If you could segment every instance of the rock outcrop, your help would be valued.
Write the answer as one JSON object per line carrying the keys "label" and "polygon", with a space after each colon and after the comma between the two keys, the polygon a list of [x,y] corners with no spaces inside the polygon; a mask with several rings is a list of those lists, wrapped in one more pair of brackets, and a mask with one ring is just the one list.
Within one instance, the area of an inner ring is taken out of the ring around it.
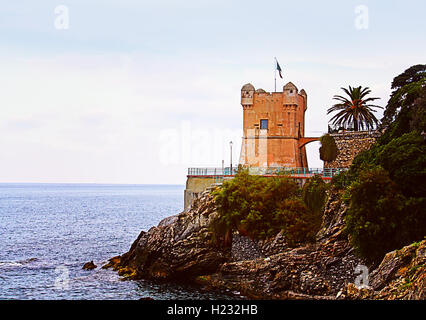
{"label": "rock outcrop", "polygon": [[247,296],[254,298],[295,299],[317,298],[326,299],[333,299],[346,288],[349,283],[353,282],[356,276],[355,271],[356,266],[365,263],[355,253],[343,231],[344,224],[343,219],[346,214],[347,206],[341,201],[339,192],[333,191],[330,195],[325,207],[322,226],[318,233],[316,242],[295,248],[288,248],[285,243],[283,234],[279,234],[273,239],[257,242],[258,246],[263,256],[256,259],[248,259],[241,261],[233,261],[224,263],[217,273],[198,277],[197,282],[216,288],[224,288],[234,291],[238,291]]}
{"label": "rock outcrop", "polygon": [[347,207],[341,200],[341,195],[336,191],[331,192],[325,207],[322,225],[315,242],[294,248],[289,248],[282,233],[271,239],[259,242],[235,233],[227,245],[216,246],[212,240],[211,224],[218,216],[212,196],[207,191],[194,201],[191,209],[176,216],[167,218],[146,232],[142,231],[127,253],[113,258],[103,268],[111,267],[121,275],[131,279],[138,279],[142,278],[177,281],[195,281],[206,288],[236,291],[249,298],[276,299],[425,299],[425,241],[404,248],[387,254],[378,268],[370,273],[370,286],[363,288],[353,285],[357,276],[356,268],[360,266],[367,268],[365,262],[357,256],[343,231]]}
{"label": "rock outcrop", "polygon": [[206,191],[202,196],[195,200],[191,209],[176,216],[167,218],[160,222],[158,226],[152,228],[146,232],[142,231],[137,239],[126,254],[112,258],[104,268],[111,267],[122,275],[134,279],[145,278],[167,280],[187,280],[199,275],[217,271],[221,264],[230,259],[230,247],[216,246],[211,239],[211,233],[209,228],[211,221],[217,217],[213,197]]}
{"label": "rock outcrop", "polygon": [[361,299],[410,300],[422,300],[426,299],[426,239],[418,243],[414,243],[399,250],[392,251],[385,256],[378,268],[371,273],[370,280],[370,286],[363,288],[358,288],[352,283],[347,285],[345,298],[350,299]]}
{"label": "rock outcrop", "polygon": [[284,248],[280,253],[257,259],[224,263],[217,273],[197,278],[198,282],[217,288],[224,288],[234,291],[238,291],[247,296],[253,298],[284,299],[318,299],[334,299],[340,291],[344,290],[348,284],[354,281],[355,275],[354,271],[356,266],[364,262],[355,255],[354,251],[349,244],[341,229],[335,228],[336,232],[331,235],[324,241],[295,248]]}
{"label": "rock outcrop", "polygon": [[82,268],[82,269],[87,270],[92,270],[98,267],[93,263],[95,262],[91,261],[86,263],[85,263]]}

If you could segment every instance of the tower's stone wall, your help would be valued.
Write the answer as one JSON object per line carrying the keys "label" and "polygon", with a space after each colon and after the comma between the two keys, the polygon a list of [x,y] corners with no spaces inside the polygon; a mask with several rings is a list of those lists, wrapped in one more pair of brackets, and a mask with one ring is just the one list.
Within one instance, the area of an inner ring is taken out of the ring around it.
{"label": "tower's stone wall", "polygon": [[[270,167],[274,166],[283,167],[308,167],[305,147],[299,145],[299,140],[304,137],[305,127],[305,112],[307,108],[307,97],[306,93],[303,89],[299,92],[297,88],[293,83],[289,82],[283,88],[283,92],[267,92],[262,89],[255,90],[254,86],[250,84],[244,85],[241,90],[241,104],[243,108],[243,130],[244,134],[242,144],[240,163],[250,167]],[[261,126],[266,122],[267,128]]]}

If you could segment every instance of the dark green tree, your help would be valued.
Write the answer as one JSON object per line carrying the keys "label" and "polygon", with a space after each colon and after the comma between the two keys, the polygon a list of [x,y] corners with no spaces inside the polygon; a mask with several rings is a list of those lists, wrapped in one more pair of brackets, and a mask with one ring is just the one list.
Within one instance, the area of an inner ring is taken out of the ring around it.
{"label": "dark green tree", "polygon": [[247,170],[240,170],[232,180],[225,181],[221,187],[214,191],[215,200],[219,216],[212,224],[213,239],[217,242],[225,241],[234,230],[253,239],[263,239],[273,236],[282,231],[289,245],[295,245],[301,242],[312,240],[317,231],[321,222],[321,214],[313,213],[306,205],[302,199],[300,189],[294,181],[284,176],[268,177],[250,175]]}
{"label": "dark green tree", "polygon": [[313,240],[315,239],[315,235],[318,231],[321,223],[321,216],[309,210],[301,199],[297,197],[293,197],[285,200],[278,205],[278,208],[274,217],[274,221],[275,225],[279,226],[283,232],[288,245],[293,247],[298,244]]}
{"label": "dark green tree", "polygon": [[329,162],[334,161],[337,157],[338,153],[338,149],[334,138],[329,134],[324,134],[320,139],[321,146],[319,150],[321,160]]}
{"label": "dark green tree", "polygon": [[384,112],[381,125],[381,129],[386,129],[383,139],[388,142],[393,138],[397,137],[412,130],[417,130],[421,131],[426,130],[425,110],[426,106],[426,65],[414,65],[393,79],[392,86],[393,91]]}
{"label": "dark green tree", "polygon": [[285,177],[281,177],[273,178],[254,175],[250,175],[247,170],[239,170],[234,179],[224,182],[221,188],[214,192],[216,205],[220,214],[219,219],[215,222],[214,227],[218,234],[236,230],[245,235],[255,238],[264,238],[279,232],[281,227],[274,224],[273,219],[279,204],[286,199],[300,195],[300,189],[295,182]]}
{"label": "dark green tree", "polygon": [[389,176],[388,172],[379,166],[362,170],[357,179],[350,187],[347,193],[350,205],[345,220],[346,224],[345,229],[351,236],[351,244],[366,258],[377,263],[388,252],[422,239],[426,228],[426,211],[424,207],[426,203],[426,198],[405,197],[401,192],[399,187]]}

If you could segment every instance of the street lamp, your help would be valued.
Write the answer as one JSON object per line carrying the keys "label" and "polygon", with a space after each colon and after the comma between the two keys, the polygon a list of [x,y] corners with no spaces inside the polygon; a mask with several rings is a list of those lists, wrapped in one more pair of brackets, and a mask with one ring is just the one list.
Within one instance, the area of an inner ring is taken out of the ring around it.
{"label": "street lamp", "polygon": [[230,144],[230,168],[231,176],[233,172],[232,169],[232,147],[233,143],[231,140],[229,144]]}

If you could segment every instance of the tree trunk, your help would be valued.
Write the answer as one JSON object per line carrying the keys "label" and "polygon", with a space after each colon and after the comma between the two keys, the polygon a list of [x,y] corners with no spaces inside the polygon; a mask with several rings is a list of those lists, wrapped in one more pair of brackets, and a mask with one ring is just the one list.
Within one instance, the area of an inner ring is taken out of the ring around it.
{"label": "tree trunk", "polygon": [[358,120],[354,118],[354,131],[359,131],[359,127],[358,129],[359,126],[358,123]]}
{"label": "tree trunk", "polygon": [[227,247],[232,246],[232,240],[233,238],[232,233],[232,229],[230,229],[226,231],[224,239],[224,246]]}

